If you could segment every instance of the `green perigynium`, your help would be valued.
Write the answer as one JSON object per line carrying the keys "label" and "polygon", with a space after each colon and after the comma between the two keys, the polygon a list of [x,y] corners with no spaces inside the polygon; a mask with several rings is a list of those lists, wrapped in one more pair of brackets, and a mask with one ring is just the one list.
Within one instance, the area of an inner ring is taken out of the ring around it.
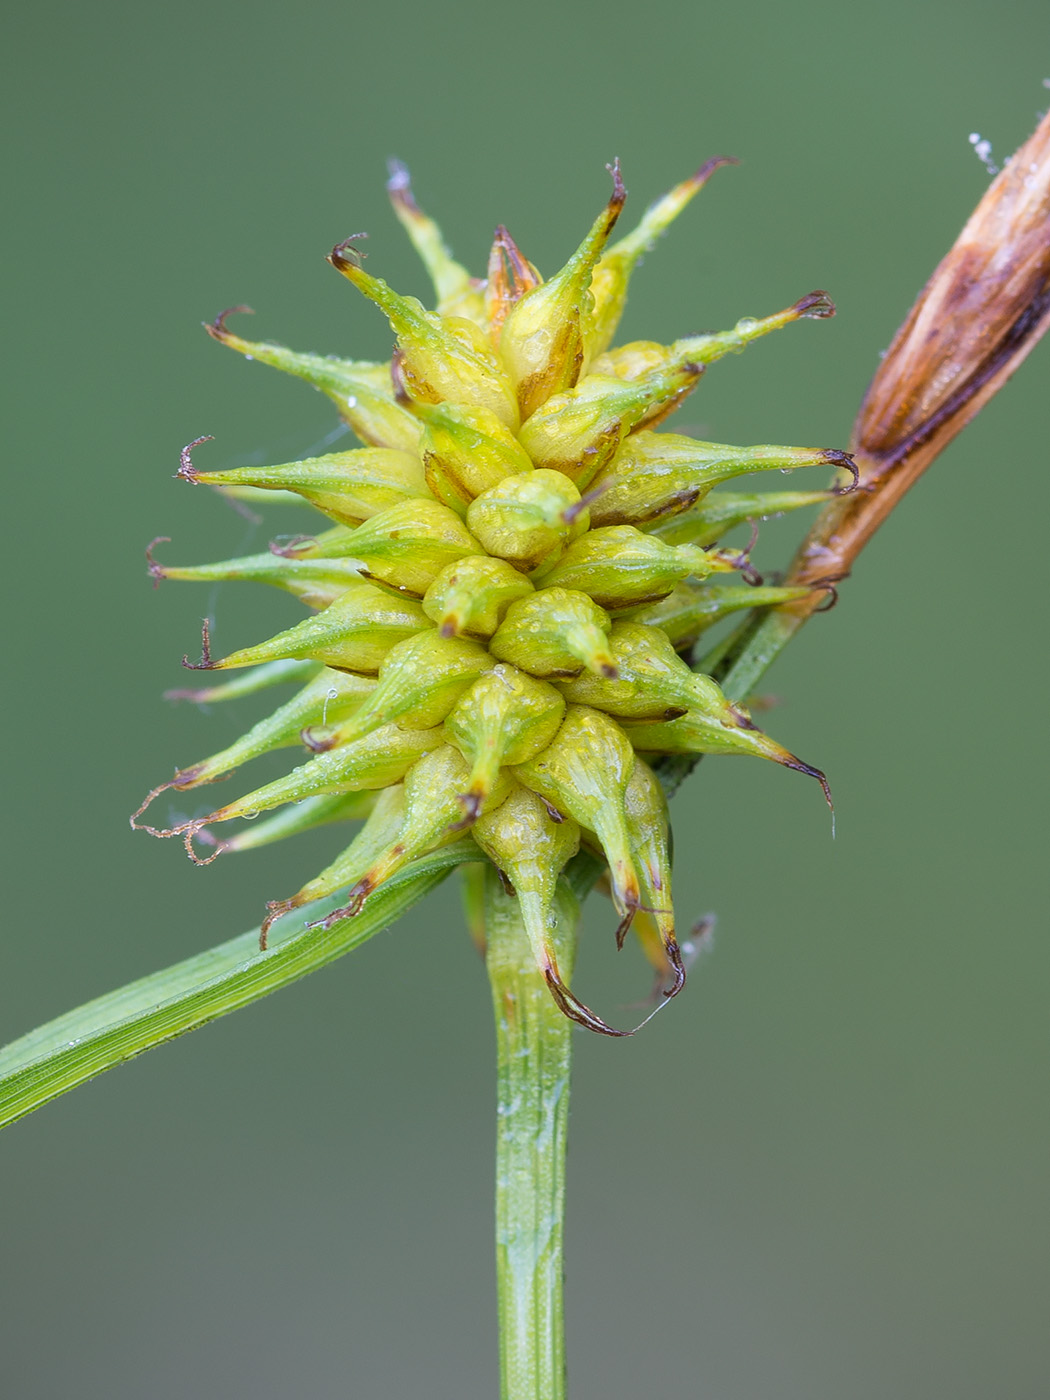
{"label": "green perigynium", "polygon": [[[220,753],[183,769],[154,792],[192,789],[276,748],[304,746],[310,756],[290,773],[198,818],[152,834],[180,836],[200,863],[328,822],[364,820],[348,849],[292,897],[271,902],[262,940],[276,918],[341,891],[345,901],[319,925],[353,917],[382,882],[425,852],[468,835],[514,890],[538,966],[557,1004],[574,1020],[603,1033],[618,1034],[573,995],[559,969],[552,934],[552,907],[560,873],[582,844],[605,859],[622,942],[633,922],[671,997],[685,978],[674,927],[666,803],[650,762],[665,754],[752,754],[824,778],[755,727],[746,711],[682,659],[705,629],[734,610],[798,598],[805,588],[761,588],[745,551],[716,547],[731,526],[829,498],[829,491],[736,494],[711,489],[745,474],[826,463],[856,477],[851,458],[835,449],[723,446],[657,430],[715,360],[796,319],[834,314],[821,291],[770,317],[742,320],[729,332],[611,347],[633,267],[722,161],[716,158],[650,208],[635,231],[609,245],[626,196],[615,165],[613,195],[564,269],[545,282],[505,229],[497,229],[485,280],[476,279],[451,258],[435,224],[418,209],[401,166],[389,182],[394,207],[433,278],[437,305],[433,312],[366,272],[352,239],[334,248],[330,263],[387,316],[397,345],[387,365],[328,358],[241,339],[220,316],[208,329],[216,341],[300,377],[326,393],[365,447],[272,467],[204,472],[184,449],[180,477],[238,491],[292,491],[335,523],[254,556],[185,569],[149,562],[154,578],[261,580],[285,589],[314,611],[294,628],[216,660],[206,647],[200,669],[252,668],[245,680],[180,694],[211,701],[290,680],[303,683],[297,695]],[[211,828],[262,814],[262,818],[226,839]],[[194,838],[214,848],[206,859],[194,853]]]}

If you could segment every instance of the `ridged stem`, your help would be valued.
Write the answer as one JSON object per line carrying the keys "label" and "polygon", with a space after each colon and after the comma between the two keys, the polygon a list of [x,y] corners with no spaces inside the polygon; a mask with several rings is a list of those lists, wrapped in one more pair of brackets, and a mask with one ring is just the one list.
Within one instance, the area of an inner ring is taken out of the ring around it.
{"label": "ridged stem", "polygon": [[[485,886],[486,958],[493,996],[498,1056],[497,1170],[496,1175],[496,1249],[502,1400],[564,1400],[566,1389],[563,1284],[563,1220],[572,1038],[572,1024],[556,1006],[537,967],[519,913],[518,901],[505,893],[493,868],[487,869]],[[566,977],[571,973],[579,905],[564,883],[556,903],[558,961]]]}

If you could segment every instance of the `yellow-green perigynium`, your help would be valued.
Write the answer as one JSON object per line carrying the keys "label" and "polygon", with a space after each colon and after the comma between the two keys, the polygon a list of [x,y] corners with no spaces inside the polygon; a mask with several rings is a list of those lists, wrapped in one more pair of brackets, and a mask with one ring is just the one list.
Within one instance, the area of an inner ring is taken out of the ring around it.
{"label": "yellow-green perigynium", "polygon": [[[615,164],[612,196],[565,267],[545,282],[502,227],[497,230],[485,281],[470,276],[448,253],[437,226],[415,204],[404,168],[395,167],[389,187],[395,210],[434,280],[437,306],[433,312],[366,272],[351,239],[333,249],[330,263],[387,316],[397,343],[388,365],[328,358],[241,339],[220,316],[208,329],[213,339],[297,376],[329,395],[364,447],[287,464],[208,473],[182,452],[181,478],[237,491],[295,493],[334,523],[256,556],[187,569],[149,563],[154,578],[263,580],[291,592],[314,612],[288,631],[215,661],[206,647],[200,669],[252,668],[244,677],[182,696],[214,701],[290,680],[302,685],[293,698],[220,753],[181,770],[163,788],[191,790],[270,750],[304,745],[311,755],[291,772],[206,815],[156,833],[196,838],[222,852],[247,849],[324,823],[364,819],[348,849],[293,897],[271,903],[262,938],[276,917],[344,890],[345,900],[322,924],[355,915],[375,889],[414,858],[468,834],[516,893],[538,966],[565,1014],[597,1031],[618,1035],[572,994],[559,971],[551,938],[551,908],[558,876],[582,843],[605,858],[622,940],[636,915],[643,946],[673,996],[685,978],[672,915],[666,803],[649,763],[660,754],[753,754],[822,777],[754,726],[748,714],[681,658],[703,630],[733,610],[798,597],[805,589],[750,588],[722,577],[736,569],[755,582],[746,553],[715,546],[731,526],[825,499],[829,491],[735,494],[711,489],[746,473],[825,463],[856,475],[850,457],[836,450],[718,445],[657,430],[715,360],[796,319],[832,315],[826,294],[813,293],[772,317],[741,320],[730,332],[610,348],[636,261],[724,161],[718,157],[653,205],[629,235],[609,244],[626,196]],[[270,813],[224,841],[211,826]]]}

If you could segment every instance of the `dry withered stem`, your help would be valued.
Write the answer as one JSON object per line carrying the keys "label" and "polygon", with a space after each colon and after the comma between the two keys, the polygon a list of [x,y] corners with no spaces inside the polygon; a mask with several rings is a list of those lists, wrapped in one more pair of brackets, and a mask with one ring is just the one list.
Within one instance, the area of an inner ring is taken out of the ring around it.
{"label": "dry withered stem", "polygon": [[[796,556],[785,583],[808,584],[847,575],[856,556],[907,491],[946,446],[1006,382],[1050,326],[1050,114],[992,182],[950,251],[938,266],[895,337],[864,398],[854,426],[852,450],[860,473],[861,489],[833,500],[823,511]],[[772,619],[787,638],[821,603],[820,593],[780,607]]]}

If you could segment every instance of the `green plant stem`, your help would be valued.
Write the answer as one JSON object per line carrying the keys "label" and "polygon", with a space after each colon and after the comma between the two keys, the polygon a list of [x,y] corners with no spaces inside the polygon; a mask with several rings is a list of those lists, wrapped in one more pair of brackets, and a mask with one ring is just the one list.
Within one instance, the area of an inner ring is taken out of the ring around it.
{"label": "green plant stem", "polygon": [[723,690],[731,700],[741,702],[745,700],[781,650],[806,619],[798,615],[774,610],[763,615],[759,614],[753,629],[749,629],[744,647],[730,665],[722,681]]}
{"label": "green plant stem", "polygon": [[[563,1220],[572,1038],[572,1024],[556,1006],[537,967],[519,915],[517,901],[502,890],[495,870],[486,870],[485,904],[487,939],[486,958],[493,996],[498,1054],[496,1210],[496,1247],[502,1400],[563,1400],[566,1392],[563,1284]],[[579,907],[574,894],[562,883],[557,904],[559,965],[571,970]]]}

